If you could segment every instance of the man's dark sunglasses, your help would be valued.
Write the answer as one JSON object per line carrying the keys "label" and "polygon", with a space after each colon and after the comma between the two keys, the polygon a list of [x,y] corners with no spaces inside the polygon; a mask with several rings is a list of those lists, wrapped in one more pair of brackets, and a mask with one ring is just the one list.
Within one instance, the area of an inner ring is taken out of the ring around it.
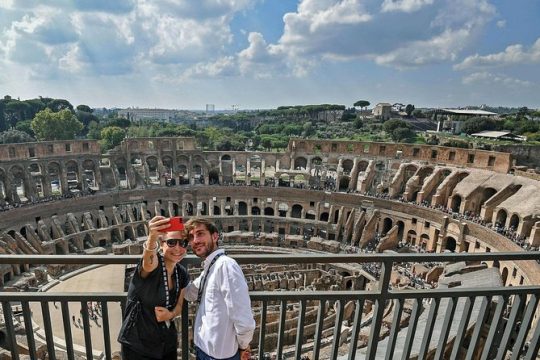
{"label": "man's dark sunglasses", "polygon": [[171,248],[176,246],[177,243],[179,245],[183,248],[187,248],[189,244],[189,240],[187,239],[168,239],[163,242],[166,242],[168,247],[172,247]]}

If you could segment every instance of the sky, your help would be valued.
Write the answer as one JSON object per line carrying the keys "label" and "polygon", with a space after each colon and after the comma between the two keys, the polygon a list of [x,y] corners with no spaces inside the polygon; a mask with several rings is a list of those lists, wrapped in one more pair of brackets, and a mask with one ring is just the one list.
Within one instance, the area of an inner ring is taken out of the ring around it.
{"label": "sky", "polygon": [[416,107],[460,107],[476,105],[540,108],[540,0],[173,0],[0,0],[0,96],[8,95],[24,100],[41,96],[68,100],[75,106],[83,104],[95,108],[114,108],[139,107],[196,110],[212,104],[218,109],[268,109],[286,105],[339,104],[351,107],[357,100],[368,100],[372,106],[381,102],[412,104]]}

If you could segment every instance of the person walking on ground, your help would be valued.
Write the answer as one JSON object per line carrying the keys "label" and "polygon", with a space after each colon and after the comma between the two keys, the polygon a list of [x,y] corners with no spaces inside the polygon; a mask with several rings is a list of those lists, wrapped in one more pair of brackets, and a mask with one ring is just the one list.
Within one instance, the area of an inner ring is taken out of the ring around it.
{"label": "person walking on ground", "polygon": [[194,341],[197,360],[250,360],[251,352],[249,345],[252,339],[255,326],[246,280],[240,267],[235,260],[225,255],[224,250],[218,248],[219,233],[215,224],[204,218],[191,218],[186,224],[190,245],[195,255],[203,259],[203,270],[200,276],[188,285],[185,290],[184,297],[189,301],[197,301],[198,305],[194,327]]}
{"label": "person walking on ground", "polygon": [[147,360],[154,359],[177,360],[177,331],[173,319],[181,314],[183,299],[183,292],[189,281],[189,277],[185,267],[179,264],[186,254],[186,249],[188,245],[187,235],[182,226],[180,231],[167,231],[171,226],[170,219],[162,216],[156,216],[148,222],[149,234],[147,239],[143,246],[142,258],[135,271],[128,289],[128,297],[118,340],[121,344],[122,360]]}

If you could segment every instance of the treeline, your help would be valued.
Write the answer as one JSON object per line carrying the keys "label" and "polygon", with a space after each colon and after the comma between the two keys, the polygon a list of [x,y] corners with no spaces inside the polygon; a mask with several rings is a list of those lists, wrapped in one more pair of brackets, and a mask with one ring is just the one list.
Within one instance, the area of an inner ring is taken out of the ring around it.
{"label": "treeline", "polygon": [[[239,112],[232,114],[220,114],[201,120],[188,119],[179,123],[167,123],[155,120],[133,121],[119,117],[116,111],[101,109],[95,111],[86,105],[79,105],[75,107],[66,100],[40,97],[36,99],[20,100],[5,96],[0,102],[0,143],[12,143],[77,139],[92,139],[99,140],[103,151],[116,147],[126,137],[194,137],[201,148],[205,150],[230,151],[259,150],[277,150],[286,148],[290,137],[374,141],[417,142],[423,140],[412,128],[408,118],[388,120],[382,124],[379,120],[358,112],[356,107],[365,108],[370,104],[365,100],[359,101],[350,108],[340,105],[329,104],[297,106],[281,106],[276,109]],[[463,119],[462,132],[469,134],[485,130],[510,130],[517,134],[527,136],[529,140],[540,141],[539,113],[525,108],[521,108],[515,113],[502,116],[502,121],[483,117]],[[410,110],[414,116],[416,111],[412,105]]]}

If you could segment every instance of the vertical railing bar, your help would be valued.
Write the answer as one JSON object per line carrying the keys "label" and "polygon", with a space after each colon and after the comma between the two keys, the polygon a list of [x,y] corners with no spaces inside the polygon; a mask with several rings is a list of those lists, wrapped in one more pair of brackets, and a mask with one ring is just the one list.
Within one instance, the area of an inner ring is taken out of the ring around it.
{"label": "vertical railing bar", "polygon": [[355,360],[357,348],[357,344],[360,330],[363,310],[364,304],[364,300],[363,299],[359,300],[356,300],[355,304],[356,306],[355,312],[352,332],[349,347],[349,351],[348,360]]}
{"label": "vertical railing bar", "polygon": [[516,294],[512,303],[512,308],[509,317],[505,326],[505,329],[500,342],[498,342],[499,346],[498,353],[497,351],[496,359],[503,360],[505,355],[507,351],[508,344],[513,331],[514,331],[514,326],[516,322],[523,300],[522,295]]}
{"label": "vertical railing bar", "polygon": [[19,356],[16,339],[15,335],[15,331],[13,321],[13,315],[10,302],[4,301],[3,300],[2,304],[6,329],[9,339],[11,346],[11,355],[12,359],[18,360]]}
{"label": "vertical railing bar", "polygon": [[181,360],[189,360],[189,346],[190,346],[188,338],[189,336],[189,302],[184,300],[181,311]]}
{"label": "vertical railing bar", "polygon": [[266,328],[267,306],[268,302],[266,301],[262,301],[262,308],[260,326],[259,334],[258,353],[259,353],[258,358],[260,359],[264,359],[264,348],[265,338]]}
{"label": "vertical railing bar", "polygon": [[385,306],[387,298],[393,261],[392,259],[385,259],[382,263],[379,284],[379,295],[375,300],[375,310],[372,319],[372,324],[369,338],[365,360],[374,360],[376,356],[378,347],[379,337],[383,316]]}
{"label": "vertical railing bar", "polygon": [[54,339],[52,329],[51,319],[50,312],[47,301],[42,301],[41,304],[43,323],[45,331],[47,347],[49,358],[51,360],[55,360],[56,358],[54,343]]}
{"label": "vertical railing bar", "polygon": [[86,301],[82,301],[80,302],[81,306],[81,314],[83,321],[83,328],[85,341],[86,355],[87,359],[92,359],[93,357],[92,345],[90,327],[88,309],[87,303]]}
{"label": "vertical railing bar", "polygon": [[105,355],[107,360],[111,360],[112,358],[112,350],[110,338],[111,338],[110,333],[109,320],[108,313],[108,305],[106,301],[103,301],[99,304],[101,304],[101,309],[102,325],[104,340]]}
{"label": "vertical railing bar", "polygon": [[333,337],[331,354],[330,359],[335,359],[337,358],[340,340],[341,330],[343,318],[344,309],[344,302],[341,300],[337,300],[335,303],[337,306],[336,314],[335,315],[334,332]]}
{"label": "vertical railing bar", "polygon": [[499,296],[499,301],[496,308],[491,324],[488,335],[486,339],[481,358],[481,360],[488,360],[490,357],[490,353],[494,351],[493,345],[493,341],[497,332],[499,331],[499,325],[502,319],[502,317],[506,303],[507,297]]}
{"label": "vertical railing bar", "polygon": [[491,298],[486,296],[487,297],[483,297],[479,312],[471,338],[465,360],[472,360],[475,354],[478,342],[480,338],[484,324],[489,314],[491,305]]}
{"label": "vertical railing bar", "polygon": [[403,310],[405,299],[394,299],[394,315],[392,323],[392,327],[389,336],[388,340],[388,344],[386,348],[385,360],[392,360],[396,343],[397,336],[399,332],[400,328],[401,318]]}
{"label": "vertical railing bar", "polygon": [[424,333],[418,357],[419,360],[424,360],[428,352],[431,339],[435,322],[437,318],[437,313],[439,308],[439,304],[441,300],[438,298],[432,298],[431,301],[428,317],[424,331]]}
{"label": "vertical railing bar", "polygon": [[421,313],[421,299],[415,299],[412,312],[410,316],[409,322],[408,329],[405,342],[403,347],[402,358],[404,360],[408,360],[410,356],[413,340],[415,336],[418,319]]}
{"label": "vertical railing bar", "polygon": [[24,324],[26,331],[27,340],[28,344],[28,349],[31,360],[37,358],[36,353],[36,345],[34,335],[33,327],[32,323],[30,306],[28,301],[23,301],[21,302],[23,314]]}
{"label": "vertical railing bar", "polygon": [[320,305],[318,309],[316,328],[314,338],[313,359],[318,359],[320,351],[321,343],[322,332],[324,325],[324,317],[326,310],[326,301],[320,300]]}
{"label": "vertical railing bar", "polygon": [[74,355],[73,340],[71,328],[71,323],[69,317],[70,316],[68,302],[64,300],[60,302],[64,332],[65,342],[67,355],[69,360],[74,360]]}
{"label": "vertical railing bar", "polygon": [[457,359],[460,350],[467,331],[468,325],[474,305],[475,301],[475,297],[465,297],[465,302],[461,320],[458,329],[454,342],[454,344],[450,358],[453,359]]}
{"label": "vertical railing bar", "polygon": [[287,301],[285,300],[281,300],[280,305],[281,303],[280,310],[280,320],[278,332],[277,354],[277,359],[283,359],[284,335],[286,323],[286,319]]}
{"label": "vertical railing bar", "polygon": [[443,359],[448,337],[452,326],[454,316],[458,298],[450,297],[448,301],[447,309],[444,320],[441,330],[438,344],[434,359]]}
{"label": "vertical railing bar", "polygon": [[296,341],[295,348],[295,357],[296,359],[300,359],[302,352],[303,338],[303,334],[305,318],[306,303],[305,300],[301,300],[299,304],[300,306],[297,327]]}
{"label": "vertical railing bar", "polygon": [[529,344],[529,347],[526,354],[524,358],[524,360],[531,360],[536,359],[539,353],[540,349],[540,321],[538,321],[537,324],[536,328]]}
{"label": "vertical railing bar", "polygon": [[523,346],[525,342],[527,334],[531,326],[532,321],[535,313],[538,302],[538,295],[532,294],[526,308],[520,329],[518,334],[516,338],[516,341],[512,350],[512,355],[511,360],[517,360],[522,352]]}

